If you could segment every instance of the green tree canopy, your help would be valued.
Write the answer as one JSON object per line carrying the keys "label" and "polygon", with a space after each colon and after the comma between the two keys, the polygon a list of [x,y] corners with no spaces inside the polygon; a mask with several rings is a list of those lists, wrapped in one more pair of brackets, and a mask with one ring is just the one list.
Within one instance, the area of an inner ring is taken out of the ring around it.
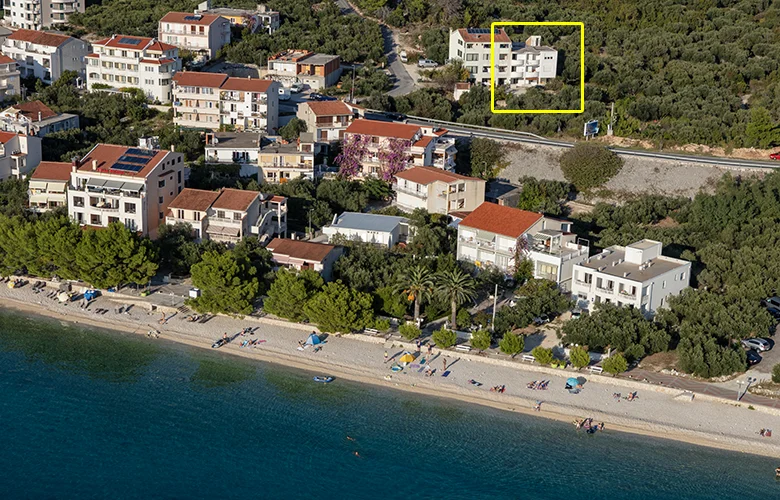
{"label": "green tree canopy", "polygon": [[316,272],[312,270],[304,270],[300,272],[295,272],[285,269],[280,269],[276,274],[268,292],[268,296],[263,303],[264,310],[276,316],[294,321],[299,321],[305,318],[304,305],[320,290],[324,284],[322,277]]}
{"label": "green tree canopy", "polygon": [[487,330],[478,330],[472,334],[470,342],[472,346],[477,349],[481,352],[491,347],[492,341],[491,333]]}
{"label": "green tree canopy", "polygon": [[453,330],[457,329],[456,318],[457,312],[457,308],[461,305],[475,298],[476,294],[475,289],[476,284],[474,279],[456,267],[455,269],[438,273],[435,278],[436,285],[435,292],[440,297],[449,301],[451,306],[451,326]]}
{"label": "green tree canopy", "polygon": [[112,223],[108,227],[97,229],[89,228],[85,229],[76,249],[76,260],[80,270],[79,275],[86,281],[99,288],[106,288],[118,286],[124,284],[146,284],[156,274],[158,266],[155,249],[149,240],[140,238],[120,223]]}
{"label": "green tree canopy", "polygon": [[220,253],[213,251],[208,251],[202,257],[201,261],[193,266],[191,271],[193,284],[202,291],[200,297],[189,300],[194,308],[200,312],[221,313],[235,315],[243,315],[250,314],[253,310],[253,302],[259,292],[259,285],[255,270],[245,258],[239,258],[231,251]]}
{"label": "green tree canopy", "polygon": [[475,138],[471,140],[470,149],[471,171],[472,176],[487,180],[491,180],[495,178],[501,170],[509,164],[505,161],[506,152],[501,144],[491,139],[485,138]]}
{"label": "green tree canopy", "polygon": [[323,331],[348,333],[365,328],[373,320],[372,305],[372,298],[370,294],[350,289],[339,280],[327,284],[305,304],[304,311],[310,321],[315,322]]}
{"label": "green tree canopy", "polygon": [[512,332],[505,332],[499,343],[499,347],[502,352],[513,357],[520,353],[524,350],[524,343],[525,337],[516,334]]}
{"label": "green tree canopy", "polygon": [[626,359],[620,353],[616,353],[611,356],[602,362],[602,367],[605,372],[615,375],[624,372],[628,369],[628,364]]}
{"label": "green tree canopy", "polygon": [[590,142],[578,142],[575,146],[565,151],[560,158],[560,165],[566,179],[573,184],[579,190],[585,191],[602,185],[619,173],[623,165],[623,160],[604,146]]}

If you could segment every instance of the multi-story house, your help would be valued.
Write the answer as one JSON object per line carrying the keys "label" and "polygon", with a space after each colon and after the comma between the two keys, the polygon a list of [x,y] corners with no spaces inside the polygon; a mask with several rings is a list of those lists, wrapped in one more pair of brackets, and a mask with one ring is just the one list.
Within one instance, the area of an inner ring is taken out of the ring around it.
{"label": "multi-story house", "polygon": [[11,27],[38,30],[49,27],[56,28],[60,25],[66,23],[70,14],[77,12],[85,12],[86,0],[56,0],[52,2],[41,0],[27,0],[23,1],[13,0],[6,0],[4,7],[5,18]]}
{"label": "multi-story house", "polygon": [[0,129],[10,132],[21,133],[43,137],[50,133],[79,128],[79,115],[64,113],[57,113],[52,110],[41,101],[31,101],[16,104],[0,112]]}
{"label": "multi-story house", "polygon": [[259,192],[225,188],[219,191],[211,191],[186,188],[170,203],[166,218],[166,224],[186,223],[191,225],[195,238],[199,240],[207,239],[234,244],[246,236],[257,235],[263,243],[276,235],[286,235],[286,198],[264,195]]}
{"label": "multi-story house", "polygon": [[[508,85],[516,87],[535,85],[543,85],[557,76],[557,50],[551,47],[541,45],[541,36],[531,36],[523,43],[513,43],[505,31],[499,28],[495,32],[495,76],[497,85]],[[449,45],[449,60],[460,60],[469,72],[471,79],[478,83],[490,84],[491,74],[491,64],[490,29],[478,28],[464,28],[451,31]]]}
{"label": "multi-story house", "polygon": [[410,212],[418,208],[424,209],[431,213],[446,214],[455,211],[474,211],[485,199],[485,183],[483,179],[465,176],[434,167],[414,167],[396,174],[396,182],[393,186],[397,206],[403,210]]}
{"label": "multi-story house", "polygon": [[570,290],[574,266],[588,258],[589,249],[586,243],[578,240],[570,231],[572,223],[546,217],[541,214],[485,202],[475,209],[458,224],[457,259],[474,262],[478,267],[493,266],[510,275],[514,273],[517,265],[523,260],[530,259],[533,264],[533,274],[535,278],[547,279],[557,282],[562,289]]}
{"label": "multi-story house", "polygon": [[345,212],[340,215],[335,215],[331,224],[322,227],[322,233],[328,236],[329,244],[341,238],[351,241],[357,241],[374,244],[390,248],[397,244],[406,242],[410,231],[408,218],[367,213]]}
{"label": "multi-story house", "polygon": [[282,83],[287,87],[295,83],[301,83],[307,85],[312,89],[316,90],[334,85],[337,83],[342,71],[340,57],[336,55],[319,54],[304,50],[287,50],[269,57],[266,76]]}
{"label": "multi-story house", "polygon": [[83,79],[85,72],[85,58],[89,53],[89,44],[79,39],[59,34],[23,29],[19,29],[5,39],[2,48],[2,53],[16,61],[22,78],[40,78],[45,84],[50,84],[59,78],[64,71],[76,71]]}
{"label": "multi-story house", "polygon": [[279,238],[274,238],[266,247],[272,254],[272,258],[276,268],[283,267],[298,270],[312,270],[318,272],[325,281],[329,281],[332,275],[332,269],[333,265],[343,252],[343,247],[320,243],[298,240]]}
{"label": "multi-story house", "polygon": [[454,170],[457,151],[454,138],[445,138],[447,130],[416,125],[363,119],[356,119],[344,130],[344,141],[357,140],[356,136],[361,136],[360,140],[365,140],[364,156],[360,159],[361,169],[357,176],[362,178],[380,176],[386,167],[385,153],[397,149],[402,152],[408,159],[407,166],[433,166],[446,170]]}
{"label": "multi-story house", "polygon": [[630,305],[649,315],[668,304],[668,298],[679,294],[689,286],[691,265],[689,261],[662,256],[662,242],[645,239],[626,246],[611,246],[575,266],[572,292],[581,304],[587,306],[591,304],[612,303],[621,306]]}
{"label": "multi-story house", "polygon": [[364,114],[362,108],[349,105],[342,101],[309,101],[298,104],[297,118],[305,122],[307,132],[313,133],[316,143],[315,152],[327,153],[331,144],[342,139],[347,128],[356,116]]}
{"label": "multi-story house", "polygon": [[254,78],[238,78],[216,73],[202,73],[185,71],[177,73],[174,78],[173,93],[174,123],[183,127],[213,130],[218,130],[224,126],[239,131],[260,131],[270,134],[275,134],[278,126],[279,104],[278,83],[270,80],[262,80]]}
{"label": "multi-story house", "polygon": [[212,8],[211,2],[207,0],[198,5],[198,12],[219,15],[229,20],[231,26],[241,29],[246,28],[253,34],[259,30],[268,34],[273,34],[280,26],[280,13],[269,9],[264,5],[258,4],[255,10],[224,7]]}
{"label": "multi-story house", "polygon": [[229,20],[219,15],[196,11],[195,13],[175,12],[169,12],[159,21],[158,39],[164,42],[194,53],[208,59],[214,59],[220,49],[231,42],[231,30]]}
{"label": "multi-story house", "polygon": [[3,54],[0,54],[0,101],[3,101],[7,98],[13,95],[19,95],[21,92],[21,87],[20,74],[17,63],[15,60]]}
{"label": "multi-story house", "polygon": [[71,164],[66,162],[55,162],[41,161],[30,176],[28,187],[28,205],[30,210],[38,212],[44,212],[61,207],[67,207],[67,186],[70,180]]}
{"label": "multi-story house", "polygon": [[120,222],[130,229],[155,238],[160,224],[164,223],[168,206],[184,187],[185,168],[182,154],[174,151],[144,149],[118,145],[98,144],[80,160],[74,158],[68,190],[68,211],[70,218],[82,225],[105,227],[114,222]]}
{"label": "multi-story house", "polygon": [[19,179],[23,178],[41,162],[42,156],[41,138],[39,137],[13,133],[9,132],[0,132],[0,181],[4,180],[11,177]]}
{"label": "multi-story house", "polygon": [[128,88],[140,89],[148,99],[162,103],[170,103],[172,96],[172,80],[175,73],[181,69],[181,62],[178,48],[153,38],[118,35],[114,35],[109,38],[93,43],[94,53],[88,55],[87,78],[88,89],[110,89],[116,91]]}

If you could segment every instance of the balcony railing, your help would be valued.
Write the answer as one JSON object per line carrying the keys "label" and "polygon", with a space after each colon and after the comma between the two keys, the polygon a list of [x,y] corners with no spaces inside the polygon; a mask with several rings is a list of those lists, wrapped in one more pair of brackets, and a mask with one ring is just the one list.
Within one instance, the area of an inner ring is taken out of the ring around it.
{"label": "balcony railing", "polygon": [[236,220],[231,218],[222,218],[214,216],[209,216],[208,218],[209,222],[217,223],[221,224],[242,225],[243,219]]}
{"label": "balcony railing", "polygon": [[394,189],[398,192],[402,192],[424,200],[426,200],[428,196],[427,191],[418,191],[414,189],[409,188],[398,185],[396,185]]}
{"label": "balcony railing", "polygon": [[466,243],[470,245],[475,246],[482,248],[494,249],[496,247],[495,242],[484,240],[472,238],[466,238],[460,237],[457,239],[461,242]]}
{"label": "balcony railing", "polygon": [[625,290],[620,290],[619,293],[621,296],[629,298],[635,298],[636,296],[636,292],[632,292]]}
{"label": "balcony railing", "polygon": [[596,290],[603,293],[610,294],[614,294],[615,290],[614,288],[607,288],[596,286]]}

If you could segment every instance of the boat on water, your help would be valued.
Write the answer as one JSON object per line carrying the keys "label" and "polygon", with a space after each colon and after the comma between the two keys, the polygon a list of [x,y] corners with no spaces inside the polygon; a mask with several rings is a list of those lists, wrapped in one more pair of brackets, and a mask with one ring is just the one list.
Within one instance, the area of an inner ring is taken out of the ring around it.
{"label": "boat on water", "polygon": [[329,383],[333,381],[333,377],[325,376],[314,376],[313,379],[315,382],[324,383]]}

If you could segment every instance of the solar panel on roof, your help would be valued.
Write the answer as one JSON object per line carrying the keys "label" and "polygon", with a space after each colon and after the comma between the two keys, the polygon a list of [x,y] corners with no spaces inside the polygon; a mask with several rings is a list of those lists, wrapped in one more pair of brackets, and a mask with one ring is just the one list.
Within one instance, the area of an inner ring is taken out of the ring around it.
{"label": "solar panel on roof", "polygon": [[124,37],[119,40],[119,43],[124,44],[132,45],[136,45],[141,43],[141,39]]}
{"label": "solar panel on roof", "polygon": [[143,169],[143,165],[138,165],[126,163],[121,163],[116,163],[112,165],[111,170],[120,170],[134,172],[139,172]]}
{"label": "solar panel on roof", "polygon": [[128,155],[147,157],[151,158],[151,157],[155,156],[157,152],[153,150],[142,149],[138,148],[129,148],[126,153]]}
{"label": "solar panel on roof", "polygon": [[486,28],[472,28],[468,30],[468,31],[473,34],[489,34],[490,30]]}
{"label": "solar panel on roof", "polygon": [[141,157],[122,155],[118,161],[121,162],[134,164],[145,165],[149,162],[149,158],[141,158]]}
{"label": "solar panel on roof", "polygon": [[197,20],[201,20],[203,16],[199,15],[189,15],[184,17],[184,20],[191,21]]}

